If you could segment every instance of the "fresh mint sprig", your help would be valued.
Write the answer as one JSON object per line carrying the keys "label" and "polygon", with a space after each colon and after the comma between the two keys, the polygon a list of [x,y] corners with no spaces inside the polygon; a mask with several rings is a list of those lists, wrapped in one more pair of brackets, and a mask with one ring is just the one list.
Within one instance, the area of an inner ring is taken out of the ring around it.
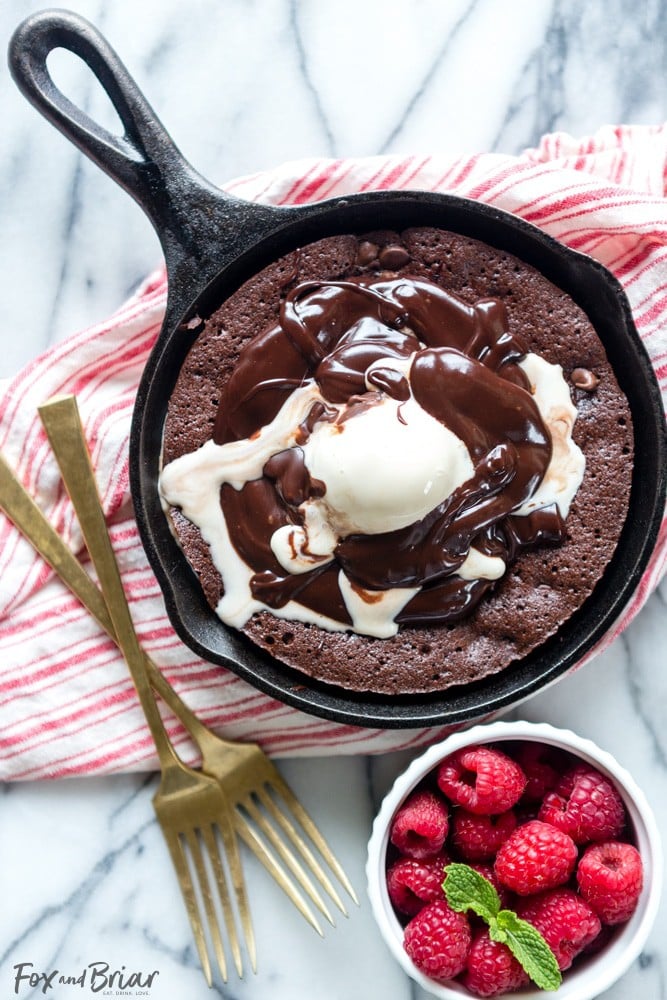
{"label": "fresh mint sprig", "polygon": [[496,890],[490,881],[466,864],[452,863],[444,868],[446,878],[442,886],[451,909],[461,912],[472,910],[488,924],[490,939],[506,945],[536,985],[546,991],[556,990],[562,982],[562,976],[555,956],[540,932],[528,922],[518,917],[514,911],[500,908],[500,899]]}

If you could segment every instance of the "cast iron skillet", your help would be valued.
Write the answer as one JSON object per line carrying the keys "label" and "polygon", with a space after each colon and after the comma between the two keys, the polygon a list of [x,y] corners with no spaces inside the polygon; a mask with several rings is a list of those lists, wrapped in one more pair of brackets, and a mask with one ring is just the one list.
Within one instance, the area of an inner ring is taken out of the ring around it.
{"label": "cast iron skillet", "polygon": [[[126,190],[147,213],[162,243],[168,274],[168,303],[162,330],[146,366],[136,401],[130,443],[131,485],[141,538],[164,594],[169,616],[180,637],[204,659],[226,666],[262,690],[305,711],[337,721],[391,728],[464,723],[514,703],[560,677],[590,649],[614,621],[640,579],[654,544],[664,507],[666,455],[663,409],[654,373],[635,329],[628,304],[620,285],[601,265],[562,246],[537,229],[508,214],[462,198],[422,192],[387,192],[357,195],[297,208],[273,208],[237,200],[209,184],[186,162],[110,46],[88,22],[67,11],[44,11],[26,19],[13,35],[9,52],[11,69],[18,86],[39,111]],[[157,487],[161,438],[167,404],[193,337],[186,324],[195,315],[205,317],[245,280],[273,260],[303,244],[329,235],[423,225],[440,227],[473,237],[531,263],[579,304],[592,320],[631,406],[637,443],[629,514],[615,555],[598,586],[582,608],[545,644],[499,674],[467,686],[431,696],[397,697],[358,694],[312,681],[276,661],[219,621],[207,605],[198,583],[171,534],[159,501]],[[65,48],[83,59],[105,89],[125,128],[125,135],[113,136],[72,103],[54,86],[45,61],[55,48]]]}

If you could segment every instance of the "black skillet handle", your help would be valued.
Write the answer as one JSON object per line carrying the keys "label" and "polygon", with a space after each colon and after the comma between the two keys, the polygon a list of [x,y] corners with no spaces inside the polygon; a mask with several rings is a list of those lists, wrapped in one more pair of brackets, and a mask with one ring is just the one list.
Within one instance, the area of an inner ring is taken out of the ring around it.
{"label": "black skillet handle", "polygon": [[[170,299],[183,297],[189,290],[194,293],[211,280],[231,259],[273,229],[281,210],[252,204],[226,195],[203,179],[183,157],[112,47],[86,19],[66,10],[45,10],[28,17],[16,30],[9,44],[9,67],[20,90],[43,115],[138,201],[154,225],[165,253],[170,282]],[[92,71],[111,100],[125,130],[125,135],[113,135],[67,98],[56,86],[47,68],[47,56],[60,47],[78,56]]]}

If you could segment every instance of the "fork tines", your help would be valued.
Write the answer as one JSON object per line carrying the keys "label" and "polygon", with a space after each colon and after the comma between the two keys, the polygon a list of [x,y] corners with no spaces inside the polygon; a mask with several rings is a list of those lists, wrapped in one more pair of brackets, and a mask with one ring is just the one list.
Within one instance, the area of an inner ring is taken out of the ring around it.
{"label": "fork tines", "polygon": [[[232,899],[236,900],[236,905],[252,970],[256,972],[256,947],[246,892],[235,835],[231,825],[223,822],[190,829],[177,833],[164,829],[165,836],[184,899],[203,971],[208,984],[212,985],[211,945],[224,983],[228,978],[227,960],[219,916],[221,911],[234,965],[239,977],[243,977],[243,961]],[[222,861],[219,838],[222,842],[223,854],[227,863],[227,873]],[[210,943],[204,929],[208,928]]]}
{"label": "fork tines", "polygon": [[320,935],[322,931],[307,904],[271,853],[272,848],[316,907],[333,926],[334,920],[328,907],[305,869],[309,871],[343,914],[347,917],[347,911],[338,891],[308,841],[312,844],[322,860],[357,904],[358,899],[342,867],[313,821],[279,773],[271,764],[265,761],[268,772],[263,783],[238,800],[235,806],[235,822],[237,833],[266,866],[271,857],[272,874],[302,913]]}

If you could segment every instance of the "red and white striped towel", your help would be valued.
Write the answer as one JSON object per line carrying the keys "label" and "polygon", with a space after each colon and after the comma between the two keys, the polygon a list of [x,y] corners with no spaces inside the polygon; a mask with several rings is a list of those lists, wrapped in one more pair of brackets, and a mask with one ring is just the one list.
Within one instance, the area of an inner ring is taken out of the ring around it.
{"label": "red and white striped towel", "polygon": [[[55,393],[74,392],[78,398],[116,550],[142,644],[202,719],[232,738],[258,740],[273,755],[376,752],[421,745],[440,737],[443,730],[381,731],[328,723],[280,704],[225,671],[199,660],[177,639],[167,619],[159,589],[142,550],[133,518],[128,486],[128,437],[134,396],[144,363],[160,328],[165,302],[165,274],[160,270],[111,319],[56,346],[34,361],[6,386],[0,405],[0,448],[71,547],[80,551],[82,540],[36,413],[36,406]],[[664,195],[667,166],[667,127],[607,127],[582,142],[561,134],[547,136],[538,147],[519,157],[486,154],[453,160],[435,156],[302,161],[232,182],[227,188],[242,198],[270,203],[295,204],[374,189],[417,189],[457,193],[518,214],[574,248],[594,256],[614,272],[627,290],[636,322],[654,364],[664,396],[667,389],[667,203]],[[0,777],[16,779],[148,769],[157,766],[152,745],[126,668],[113,645],[9,523],[0,514]],[[606,646],[636,614],[663,573],[667,557],[667,519],[653,557],[634,599],[599,648]],[[182,728],[170,720],[169,729],[186,760],[196,759]]]}

